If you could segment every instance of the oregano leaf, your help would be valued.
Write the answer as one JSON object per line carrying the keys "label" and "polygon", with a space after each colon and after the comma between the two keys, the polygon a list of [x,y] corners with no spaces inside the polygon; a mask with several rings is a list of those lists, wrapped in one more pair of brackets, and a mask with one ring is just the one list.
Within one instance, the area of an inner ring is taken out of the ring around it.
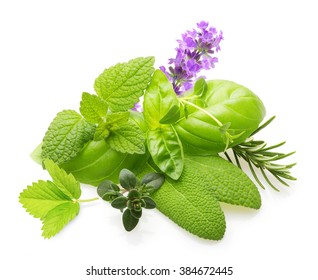
{"label": "oregano leaf", "polygon": [[105,70],[95,81],[94,87],[97,94],[106,101],[112,112],[125,111],[133,108],[134,104],[138,102],[140,97],[144,94],[144,91],[147,87],[151,79],[151,76],[154,70],[153,63],[154,65],[154,57],[141,57],[129,61],[125,63],[120,63]]}

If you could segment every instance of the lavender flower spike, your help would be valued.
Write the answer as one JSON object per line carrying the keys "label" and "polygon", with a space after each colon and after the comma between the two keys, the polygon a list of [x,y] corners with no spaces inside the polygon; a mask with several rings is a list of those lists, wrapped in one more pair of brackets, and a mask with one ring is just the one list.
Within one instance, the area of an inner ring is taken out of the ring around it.
{"label": "lavender flower spike", "polygon": [[185,91],[192,88],[198,73],[202,70],[208,70],[215,67],[215,63],[218,62],[218,58],[213,55],[220,50],[220,43],[223,39],[223,35],[222,31],[218,32],[214,27],[209,27],[209,22],[202,21],[197,24],[197,28],[182,34],[182,40],[176,40],[179,44],[178,48],[176,48],[177,52],[176,57],[168,60],[170,65],[168,69],[163,66],[159,67],[166,75],[173,85],[173,87],[177,95],[181,95]]}

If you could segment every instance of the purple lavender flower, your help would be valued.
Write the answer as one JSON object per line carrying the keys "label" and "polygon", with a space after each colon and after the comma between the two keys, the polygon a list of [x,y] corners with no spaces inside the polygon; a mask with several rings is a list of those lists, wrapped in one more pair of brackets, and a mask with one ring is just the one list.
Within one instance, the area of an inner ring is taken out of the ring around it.
{"label": "purple lavender flower", "polygon": [[182,34],[182,40],[176,40],[179,44],[178,48],[176,48],[177,53],[175,58],[168,59],[171,66],[167,69],[163,66],[159,67],[166,75],[173,85],[176,94],[180,95],[185,91],[192,88],[195,78],[197,78],[197,74],[202,70],[207,70],[215,67],[215,63],[218,62],[218,58],[213,55],[220,50],[220,43],[223,39],[223,35],[222,31],[218,32],[214,27],[209,27],[209,22],[202,21],[197,24],[197,28]]}

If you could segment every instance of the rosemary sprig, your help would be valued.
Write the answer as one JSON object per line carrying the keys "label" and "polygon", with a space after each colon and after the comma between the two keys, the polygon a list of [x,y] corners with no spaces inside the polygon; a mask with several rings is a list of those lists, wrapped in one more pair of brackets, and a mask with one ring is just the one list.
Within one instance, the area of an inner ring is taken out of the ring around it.
{"label": "rosemary sprig", "polygon": [[[285,180],[296,180],[296,178],[290,175],[290,169],[297,163],[289,164],[283,164],[275,163],[279,160],[286,158],[295,153],[295,152],[288,153],[286,154],[273,151],[276,148],[283,146],[286,142],[282,142],[271,146],[267,146],[266,142],[262,141],[254,140],[253,136],[267,126],[274,120],[275,116],[273,116],[256,130],[244,142],[233,147],[232,148],[235,164],[241,169],[241,165],[239,159],[240,158],[244,159],[247,162],[253,176],[258,184],[264,189],[265,189],[254,169],[254,167],[260,170],[262,175],[266,181],[271,187],[277,191],[279,191],[274,185],[268,177],[267,172],[271,173],[279,182],[286,186],[289,186]],[[225,155],[228,160],[233,163],[233,161],[227,152],[225,152]]]}

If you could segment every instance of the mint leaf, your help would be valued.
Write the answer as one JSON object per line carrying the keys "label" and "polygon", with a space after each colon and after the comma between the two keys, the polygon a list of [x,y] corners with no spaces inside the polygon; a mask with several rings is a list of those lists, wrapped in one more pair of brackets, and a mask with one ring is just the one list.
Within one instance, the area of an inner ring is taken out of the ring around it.
{"label": "mint leaf", "polygon": [[53,180],[53,181],[63,193],[73,198],[78,199],[81,195],[80,183],[78,182],[72,174],[68,174],[62,169],[57,166],[52,160],[46,159],[44,162],[45,167],[49,173]]}
{"label": "mint leaf", "polygon": [[96,123],[100,122],[104,120],[107,113],[108,108],[107,103],[98,96],[89,94],[90,93],[83,92],[82,97],[82,99],[80,103],[80,111],[82,115],[87,121],[92,123]]}
{"label": "mint leaf", "polygon": [[53,179],[53,181],[44,181],[40,180],[25,189],[20,193],[19,200],[23,207],[33,216],[42,220],[43,224],[42,228],[43,232],[42,235],[46,238],[50,238],[56,234],[70,221],[79,213],[80,208],[78,199],[81,193],[79,182],[74,179],[73,175],[67,173],[51,160],[46,159],[44,163],[46,167]]}
{"label": "mint leaf", "polygon": [[120,152],[125,153],[133,154],[134,153],[141,154],[145,154],[145,144],[144,146],[145,139],[143,133],[139,127],[130,121],[129,123],[120,126],[118,129],[112,130],[111,135],[107,138],[107,142],[111,147],[113,149]]}
{"label": "mint leaf", "polygon": [[95,81],[94,87],[97,94],[106,101],[110,109],[114,112],[130,110],[143,94],[151,79],[151,76],[154,70],[153,66],[154,62],[154,57],[141,57],[128,61],[130,62],[116,64],[116,65],[105,70]]}
{"label": "mint leaf", "polygon": [[43,140],[42,151],[42,157],[43,159],[47,158],[52,159],[55,163],[59,164],[69,160],[76,156],[81,150],[86,143],[92,138],[95,131],[95,126],[89,123],[79,114],[75,111],[71,110],[65,110],[60,112],[59,112],[50,125],[45,135]]}

